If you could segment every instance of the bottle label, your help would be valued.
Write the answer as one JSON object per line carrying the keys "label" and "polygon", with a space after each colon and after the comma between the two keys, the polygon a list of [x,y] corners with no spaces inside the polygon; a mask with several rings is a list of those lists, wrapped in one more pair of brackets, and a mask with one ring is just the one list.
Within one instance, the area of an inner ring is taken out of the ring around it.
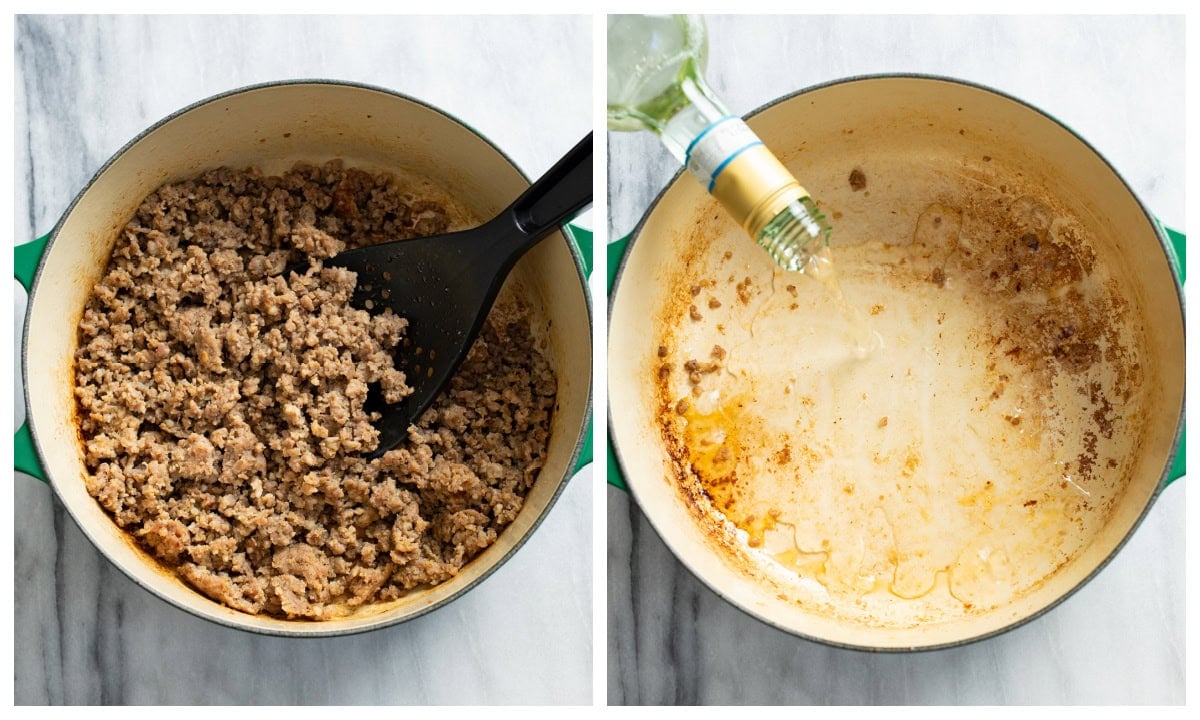
{"label": "bottle label", "polygon": [[709,193],[712,193],[717,177],[735,158],[749,149],[763,144],[756,134],[751,130],[743,120],[735,116],[727,116],[711,124],[691,141],[686,151],[685,162],[687,169],[705,185]]}

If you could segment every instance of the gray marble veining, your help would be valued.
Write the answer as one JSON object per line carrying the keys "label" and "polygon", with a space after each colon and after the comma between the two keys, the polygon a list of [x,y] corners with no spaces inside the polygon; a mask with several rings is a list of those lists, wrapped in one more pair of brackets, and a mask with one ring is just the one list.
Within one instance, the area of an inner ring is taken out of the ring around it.
{"label": "gray marble veining", "polygon": [[[706,588],[676,560],[626,494],[608,489],[608,699],[611,704],[707,703],[880,704],[1033,704],[1180,703],[1184,702],[1184,480],[1166,489],[1125,548],[1092,582],[1052,612],[1006,635],[960,648],[912,655],[879,655],[836,649],[790,637],[740,612]],[[961,77],[1013,94],[1058,117],[1102,152],[1146,203],[1166,224],[1182,229],[1184,219],[1183,116],[1183,18],[1145,17],[1076,17],[796,16],[792,17],[711,17],[709,81],[737,113],[744,113],[779,96],[819,82],[866,73],[915,72]],[[612,238],[627,235],[678,166],[651,136],[609,132],[609,231]]]}
{"label": "gray marble veining", "polygon": [[[587,469],[573,479],[530,542],[484,583],[445,608],[401,626],[357,636],[315,640],[267,638],[218,627],[175,609],[134,585],[91,546],[45,485],[20,474],[15,479],[15,701],[20,704],[67,703],[377,704],[408,703],[590,703],[592,669],[592,473]],[[424,100],[462,119],[504,149],[527,174],[536,178],[591,128],[591,19],[586,17],[160,17],[24,16],[16,20],[16,237],[26,240],[47,232],[102,162],[148,125],[198,99],[249,84],[288,78],[334,78],[381,85]],[[17,289],[17,318],[24,310],[23,292]]]}

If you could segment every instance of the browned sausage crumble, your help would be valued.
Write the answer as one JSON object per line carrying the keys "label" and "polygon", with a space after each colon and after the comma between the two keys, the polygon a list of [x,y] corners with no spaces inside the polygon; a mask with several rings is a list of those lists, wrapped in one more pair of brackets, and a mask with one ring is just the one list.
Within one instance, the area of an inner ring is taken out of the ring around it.
{"label": "browned sausage crumble", "polygon": [[858,192],[866,188],[867,183],[865,174],[861,169],[856,167],[850,172],[848,181],[852,191]]}
{"label": "browned sausage crumble", "polygon": [[[498,303],[447,392],[411,427],[407,442],[374,462],[362,459],[378,442],[363,405],[369,384],[379,382],[391,403],[412,392],[391,356],[403,339],[407,321],[387,310],[373,315],[348,305],[357,276],[321,262],[345,248],[445,231],[448,212],[436,203],[409,196],[394,177],[345,168],[335,160],[322,166],[300,164],[280,177],[221,169],[162,187],[145,199],[121,235],[80,321],[75,387],[90,493],[143,547],[203,594],[243,612],[326,620],[363,604],[396,599],[410,589],[445,582],[490,544],[516,516],[544,461],[556,391],[555,374],[535,345],[528,308],[512,297]],[[306,257],[310,263],[302,275],[286,269]]]}

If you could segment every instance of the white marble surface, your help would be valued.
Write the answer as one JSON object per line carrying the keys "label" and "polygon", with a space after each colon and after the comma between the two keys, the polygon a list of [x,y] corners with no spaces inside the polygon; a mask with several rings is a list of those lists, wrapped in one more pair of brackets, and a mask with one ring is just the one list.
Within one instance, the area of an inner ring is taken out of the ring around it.
{"label": "white marble surface", "polygon": [[[1184,702],[1184,502],[1187,480],[1167,488],[1127,546],[1096,579],[1048,615],[998,638],[956,649],[912,655],[878,655],[833,649],[785,635],[741,613],[708,590],[675,560],[625,493],[608,489],[608,695],[610,703],[1071,704]],[[1184,229],[1183,109],[1184,26],[1181,18],[1111,17],[841,17],[711,17],[709,80],[735,112],[744,113],[776,97],[815,83],[856,74],[883,72],[922,72],[961,77],[1009,92],[1055,115],[1100,149],[1164,223]],[[654,196],[676,171],[673,159],[649,136],[609,133],[610,236],[628,235]]]}
{"label": "white marble surface", "polygon": [[[533,538],[487,581],[449,606],[407,624],[359,636],[320,640],[265,638],[212,625],[175,609],[135,586],[92,548],[46,486],[26,475],[15,478],[15,699],[18,704],[67,703],[381,704],[400,703],[590,703],[592,670],[592,473],[576,475]],[[587,132],[591,124],[591,18],[360,18],[18,17],[16,26],[16,238],[28,240],[49,230],[75,194],[107,158],[147,125],[192,102],[246,84],[288,78],[323,77],[378,84],[427,101],[468,122],[508,153],[527,174],[536,177]]]}

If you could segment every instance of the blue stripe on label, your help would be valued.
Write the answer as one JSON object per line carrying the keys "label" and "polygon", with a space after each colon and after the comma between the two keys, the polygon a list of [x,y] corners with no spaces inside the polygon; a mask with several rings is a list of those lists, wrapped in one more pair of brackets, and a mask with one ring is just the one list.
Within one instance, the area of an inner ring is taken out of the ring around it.
{"label": "blue stripe on label", "polygon": [[739,119],[735,116],[726,116],[709,125],[698,135],[690,142],[685,151],[685,158],[684,162],[685,168],[690,162],[691,152],[697,144],[703,138],[718,125],[728,120]]}
{"label": "blue stripe on label", "polygon": [[717,178],[726,166],[742,153],[755,146],[763,145],[763,142],[759,140],[748,144],[731,153],[715,170],[710,180],[707,191],[711,194]]}

